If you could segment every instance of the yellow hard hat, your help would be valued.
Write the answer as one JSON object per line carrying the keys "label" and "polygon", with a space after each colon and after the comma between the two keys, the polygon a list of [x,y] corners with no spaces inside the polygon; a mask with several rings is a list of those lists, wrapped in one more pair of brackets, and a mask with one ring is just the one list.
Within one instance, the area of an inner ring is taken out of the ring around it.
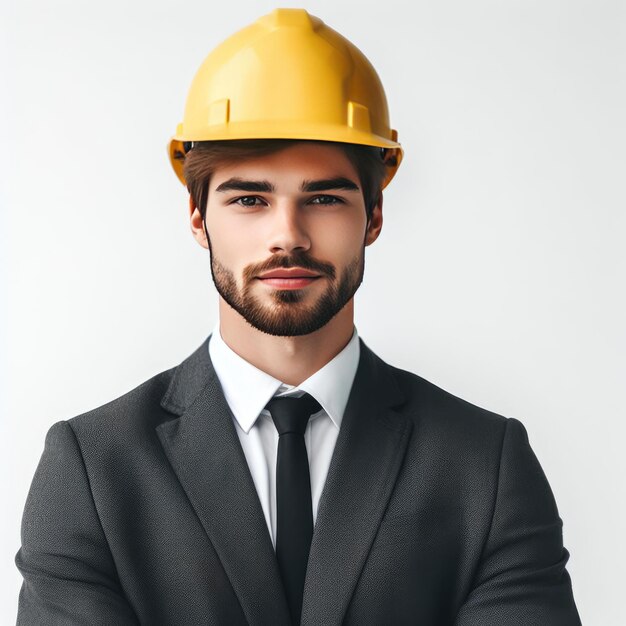
{"label": "yellow hard hat", "polygon": [[403,154],[396,132],[390,128],[387,101],[381,81],[371,63],[351,42],[302,9],[277,9],[230,37],[209,54],[194,77],[187,99],[184,116],[168,146],[170,161],[179,179],[185,184],[183,169],[185,154],[190,143],[215,140],[260,139],[301,139],[340,142],[380,147],[388,166],[383,188],[393,178]]}

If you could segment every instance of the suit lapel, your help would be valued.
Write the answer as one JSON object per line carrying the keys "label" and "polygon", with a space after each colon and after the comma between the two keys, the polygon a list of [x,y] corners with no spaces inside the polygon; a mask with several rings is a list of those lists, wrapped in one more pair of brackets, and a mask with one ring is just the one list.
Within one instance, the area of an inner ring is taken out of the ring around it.
{"label": "suit lapel", "polygon": [[260,502],[233,422],[233,418],[210,360],[207,339],[200,348],[178,367],[161,405],[180,417],[157,426],[157,433],[168,459],[214,547],[238,597],[249,624],[289,624],[289,613],[275,555]]}
{"label": "suit lapel", "polygon": [[361,341],[361,355],[324,488],[320,499],[307,570],[303,603],[302,626],[308,626],[341,624],[395,484],[411,433],[412,421],[391,408],[403,402],[403,396],[388,366],[381,360]]}

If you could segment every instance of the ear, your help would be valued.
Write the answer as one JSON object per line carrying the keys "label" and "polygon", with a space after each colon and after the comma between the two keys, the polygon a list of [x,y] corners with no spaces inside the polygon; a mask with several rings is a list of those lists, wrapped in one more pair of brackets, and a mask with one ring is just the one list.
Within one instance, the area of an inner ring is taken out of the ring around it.
{"label": "ear", "polygon": [[378,237],[381,231],[383,222],[382,208],[383,206],[383,195],[381,190],[376,204],[373,210],[367,226],[365,240],[365,245],[368,246],[372,244]]}
{"label": "ear", "polygon": [[190,224],[192,233],[197,242],[204,248],[208,249],[208,244],[203,224],[203,220],[199,210],[195,204],[193,198],[190,193],[189,200]]}

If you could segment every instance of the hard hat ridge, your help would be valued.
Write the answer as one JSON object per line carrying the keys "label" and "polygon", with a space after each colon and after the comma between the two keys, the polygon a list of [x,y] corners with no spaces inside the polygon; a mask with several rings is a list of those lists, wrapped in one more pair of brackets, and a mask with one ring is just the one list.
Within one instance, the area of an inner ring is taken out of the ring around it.
{"label": "hard hat ridge", "polygon": [[315,30],[324,23],[321,19],[311,15],[306,10],[294,8],[278,8],[270,13],[258,19],[256,23],[269,29],[290,27],[303,28],[308,28]]}

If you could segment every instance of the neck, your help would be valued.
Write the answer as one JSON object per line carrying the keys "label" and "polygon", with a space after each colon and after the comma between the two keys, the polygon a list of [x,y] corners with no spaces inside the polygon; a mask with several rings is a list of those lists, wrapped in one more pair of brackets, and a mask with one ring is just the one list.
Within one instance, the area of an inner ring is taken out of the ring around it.
{"label": "neck", "polygon": [[337,355],[349,342],[353,334],[354,326],[353,298],[325,326],[310,334],[292,337],[273,336],[262,332],[252,326],[220,297],[219,307],[220,321],[220,333],[223,340],[234,352],[259,369],[286,384],[297,386],[316,372]]}

